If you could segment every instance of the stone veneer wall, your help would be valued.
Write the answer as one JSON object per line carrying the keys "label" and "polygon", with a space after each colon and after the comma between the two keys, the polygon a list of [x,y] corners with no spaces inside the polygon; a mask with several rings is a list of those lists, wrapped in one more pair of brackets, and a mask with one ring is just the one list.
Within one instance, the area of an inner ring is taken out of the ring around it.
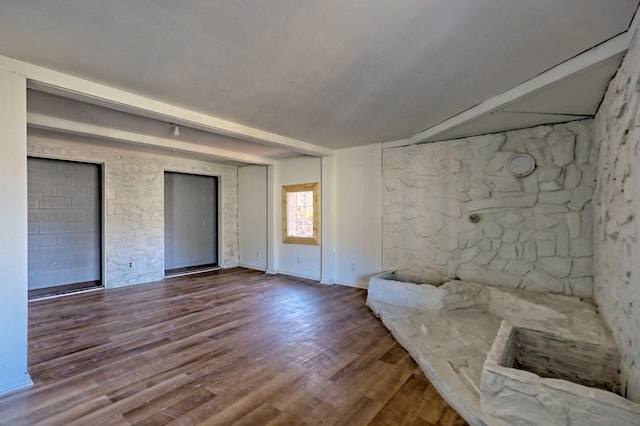
{"label": "stone veneer wall", "polygon": [[[592,224],[593,164],[590,158],[592,120],[581,121],[441,142],[384,149],[383,155],[384,204],[383,209],[383,266],[385,270],[396,270],[400,280],[440,284],[450,277],[511,287],[589,297],[593,295],[592,256]],[[531,175],[517,179],[507,168],[510,158],[517,153],[528,153],[535,158],[537,167]],[[472,212],[480,215],[480,223],[473,224],[467,219]]]}
{"label": "stone veneer wall", "polygon": [[638,214],[640,210],[640,98],[640,48],[636,33],[621,67],[611,82],[596,117],[594,140],[597,185],[594,193],[595,221],[594,243],[595,247],[595,298],[604,318],[609,325],[621,348],[623,355],[622,370],[623,386],[629,399],[640,403],[640,256],[638,224]]}
{"label": "stone veneer wall", "polygon": [[106,216],[104,220],[104,284],[110,288],[161,280],[164,276],[164,170],[207,175],[216,175],[221,177],[222,252],[218,254],[222,267],[238,266],[237,195],[237,168],[194,160],[107,148],[99,146],[31,136],[28,141],[28,154],[42,157],[104,163],[104,196],[106,204]]}

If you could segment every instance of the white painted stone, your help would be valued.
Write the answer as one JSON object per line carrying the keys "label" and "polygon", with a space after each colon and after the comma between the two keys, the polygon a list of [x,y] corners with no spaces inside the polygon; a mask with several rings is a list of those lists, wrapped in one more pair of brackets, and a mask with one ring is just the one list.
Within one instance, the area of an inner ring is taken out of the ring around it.
{"label": "white painted stone", "polygon": [[573,163],[566,166],[565,170],[564,183],[564,187],[570,190],[577,188],[581,181],[582,173]]}
{"label": "white painted stone", "polygon": [[585,257],[583,258],[575,258],[573,261],[573,266],[571,272],[571,278],[588,277],[593,277],[593,257]]}
{"label": "white painted stone", "polygon": [[536,245],[537,243],[533,240],[529,240],[524,243],[524,249],[523,260],[530,262],[535,262],[537,258],[537,252]]}
{"label": "white painted stone", "polygon": [[568,229],[566,225],[562,223],[552,228],[556,235],[556,255],[563,257],[569,257],[569,234]]}
{"label": "white painted stone", "polygon": [[570,208],[575,211],[579,211],[583,209],[586,203],[592,199],[593,195],[593,191],[590,187],[582,186],[571,191],[571,200],[569,203]]}
{"label": "white painted stone", "polygon": [[[575,140],[575,151],[578,151],[576,135],[587,135],[586,142],[590,145],[588,126],[569,123],[472,138],[395,148],[394,158],[384,162],[383,179],[394,179],[393,190],[384,192],[383,247],[383,266],[412,274],[427,281],[436,277],[438,282],[459,272],[459,264],[474,266],[501,272],[509,266],[512,271],[524,269],[507,263],[512,260],[525,261],[535,266],[527,274],[541,267],[535,262],[540,258],[559,256],[568,259],[575,254],[585,254],[583,243],[572,241],[592,236],[585,223],[589,201],[580,207],[580,198],[574,206],[572,191],[583,191],[585,171],[592,166],[589,162],[560,164],[573,155],[568,149]],[[515,152],[528,152],[536,158],[538,168],[526,178],[516,178],[505,169],[508,161]],[[480,213],[480,222],[472,225],[467,218],[472,213]],[[548,232],[548,239],[541,243],[539,231]],[[563,283],[562,292],[571,293],[568,283]],[[393,255],[393,263],[386,258],[387,254]],[[392,212],[406,216],[386,216]],[[391,239],[386,232],[398,234]],[[547,292],[549,286],[539,289]]]}
{"label": "white painted stone", "polygon": [[471,212],[493,208],[508,208],[531,207],[536,204],[537,196],[530,194],[526,194],[518,197],[503,197],[492,199],[476,200],[464,203],[464,207],[466,211]]}
{"label": "white painted stone", "polygon": [[503,233],[502,227],[496,222],[488,222],[484,227],[484,233],[485,237],[490,238],[500,238],[502,235],[502,231]]}
{"label": "white painted stone", "polygon": [[453,160],[449,160],[449,172],[452,173],[456,174],[461,172],[462,168],[462,163],[460,160],[452,159]]}
{"label": "white painted stone", "polygon": [[520,260],[510,260],[505,267],[505,271],[518,276],[523,276],[534,268],[534,263],[524,261]]}
{"label": "white painted stone", "polygon": [[548,181],[554,181],[559,178],[562,172],[562,168],[557,166],[547,166],[538,168],[536,174],[537,172],[537,177],[539,182]]}
{"label": "white painted stone", "polygon": [[558,278],[563,278],[568,277],[571,271],[572,262],[570,259],[558,257],[546,257],[538,259],[537,264],[543,271],[545,271]]}
{"label": "white painted stone", "polygon": [[538,258],[543,257],[547,257],[554,256],[556,247],[555,241],[551,240],[537,240],[536,243],[537,254]]}
{"label": "white painted stone", "polygon": [[593,242],[591,238],[578,238],[576,239],[572,239],[570,243],[570,253],[571,257],[585,257],[593,255]]}
{"label": "white painted stone", "polygon": [[551,227],[559,223],[558,219],[550,216],[544,215],[536,215],[528,218],[524,221],[523,225],[528,228],[535,229],[546,229]]}
{"label": "white painted stone", "polygon": [[533,209],[533,215],[546,215],[560,213],[567,213],[570,211],[569,208],[564,205],[554,204],[544,204],[538,203]]}
{"label": "white painted stone", "polygon": [[460,263],[467,263],[472,261],[480,252],[480,248],[476,246],[475,246],[464,249],[460,253],[459,259]]}
{"label": "white painted stone", "polygon": [[506,229],[502,237],[502,241],[505,243],[513,243],[517,242],[520,235],[520,234],[517,230],[511,229]]}
{"label": "white painted stone", "polygon": [[556,191],[561,190],[565,187],[563,185],[556,181],[544,181],[539,183],[539,187],[540,191]]}
{"label": "white painted stone", "polygon": [[581,278],[573,278],[569,280],[570,285],[572,292],[574,296],[580,297],[593,298],[593,277],[583,277]]}
{"label": "white painted stone", "polygon": [[489,264],[496,256],[496,252],[492,251],[484,251],[486,252],[481,252],[475,259],[474,263],[479,266],[484,266]]}
{"label": "white painted stone", "polygon": [[550,151],[552,155],[554,163],[558,166],[564,166],[569,164],[574,161],[575,135],[571,134],[566,137],[556,142],[552,142],[550,147]]}
{"label": "white painted stone", "polygon": [[497,257],[492,260],[488,266],[490,270],[497,271],[503,271],[507,264],[507,260]]}
{"label": "white painted stone", "polygon": [[517,259],[518,257],[515,244],[505,244],[497,251],[497,256],[502,259]]}
{"label": "white painted stone", "polygon": [[[640,412],[639,405],[607,392],[583,387],[587,391],[576,390],[579,385],[561,380],[541,378],[529,372],[502,366],[506,344],[509,340],[509,326],[514,322],[527,329],[539,330],[581,342],[586,341],[613,348],[615,342],[598,316],[594,305],[569,297],[489,286],[463,281],[450,281],[438,287],[428,286],[429,290],[422,294],[408,293],[403,289],[391,292],[392,303],[387,302],[370,290],[367,303],[421,367],[427,377],[449,404],[471,424],[503,426],[514,424],[554,425],[567,419],[568,413],[585,425],[591,425],[589,417],[580,418],[576,413],[593,410],[593,418],[600,422],[603,416],[609,419],[636,419]],[[428,300],[429,309],[413,309],[417,300]],[[397,298],[396,294],[405,294],[405,298]],[[407,303],[408,307],[394,302]],[[627,426],[635,423],[620,423]]]}
{"label": "white painted stone", "polygon": [[[575,212],[571,212],[566,215],[566,219],[570,238],[574,239],[580,237],[581,219],[579,213]],[[592,244],[592,239],[590,239],[590,244]]]}
{"label": "white painted stone", "polygon": [[549,192],[545,191],[541,192],[538,197],[538,203],[555,204],[564,204],[572,199],[572,193],[567,190],[560,190],[558,191],[553,191]]}
{"label": "white painted stone", "polygon": [[531,271],[526,275],[522,281],[521,288],[536,291],[547,291],[555,293],[560,293],[564,292],[564,286],[562,282],[548,273],[538,269]]}
{"label": "white painted stone", "polygon": [[461,265],[458,269],[458,275],[460,279],[467,281],[490,282],[497,285],[513,288],[517,288],[521,282],[522,278],[513,274],[502,272],[489,270],[484,267],[482,267],[471,265]]}

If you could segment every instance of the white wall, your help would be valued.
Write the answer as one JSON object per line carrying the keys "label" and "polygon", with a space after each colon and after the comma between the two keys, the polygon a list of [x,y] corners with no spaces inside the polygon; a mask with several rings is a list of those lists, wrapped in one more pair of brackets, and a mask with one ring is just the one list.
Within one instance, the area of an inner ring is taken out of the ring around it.
{"label": "white wall", "polygon": [[[287,244],[282,243],[282,211],[281,196],[282,186],[305,183],[321,182],[322,173],[321,159],[316,157],[299,157],[290,159],[280,160],[275,168],[276,176],[274,180],[273,213],[275,220],[274,237],[276,241],[276,272],[316,280],[321,280],[321,247],[313,245]],[[320,203],[330,202],[321,196]],[[326,194],[321,184],[321,194]]]}
{"label": "white wall", "polygon": [[29,135],[28,155],[62,159],[97,162],[104,163],[105,199],[106,207],[104,225],[104,282],[107,288],[156,281],[164,278],[164,171],[169,171],[214,176],[218,176],[221,194],[219,198],[220,226],[218,230],[221,242],[217,260],[222,267],[238,266],[237,189],[237,167],[227,166],[184,158],[137,152],[133,150],[99,145],[89,139],[51,133],[33,132],[40,136]]}
{"label": "white wall", "polygon": [[0,194],[2,201],[0,205],[0,271],[2,271],[0,279],[0,394],[12,391],[30,385],[31,381],[27,369],[27,184],[26,135],[26,79],[18,75],[0,71]]}
{"label": "white wall", "polygon": [[382,177],[381,158],[382,148],[379,143],[365,146],[350,148],[336,151],[334,158],[334,178],[335,196],[333,206],[335,217],[334,229],[335,247],[335,283],[360,287],[368,287],[368,277],[382,271]]}
{"label": "white wall", "polygon": [[[591,158],[591,119],[441,142],[386,149],[383,153],[384,205],[383,230],[383,264],[386,269],[397,270],[401,280],[439,284],[453,278],[531,290],[589,297],[593,295],[592,221],[593,165]],[[519,178],[509,171],[508,164],[515,153],[532,155],[537,166],[529,176]],[[479,214],[480,221],[474,224],[468,219],[471,214]]]}
{"label": "white wall", "polygon": [[595,239],[595,298],[604,318],[609,325],[623,353],[621,369],[624,388],[629,399],[640,403],[640,234],[639,230],[640,196],[640,115],[640,45],[636,34],[620,69],[610,84],[596,117],[595,135],[596,177],[597,183],[594,195]]}
{"label": "white wall", "polygon": [[267,166],[244,166],[238,168],[238,221],[239,255],[240,266],[266,271],[267,267],[267,213],[268,209],[267,200]]}

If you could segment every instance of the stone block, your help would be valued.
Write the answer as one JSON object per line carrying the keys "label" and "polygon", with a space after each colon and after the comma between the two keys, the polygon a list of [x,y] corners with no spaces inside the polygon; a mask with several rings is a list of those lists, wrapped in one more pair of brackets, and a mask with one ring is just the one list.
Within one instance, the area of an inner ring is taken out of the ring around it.
{"label": "stone block", "polygon": [[435,214],[424,217],[420,217],[413,219],[407,221],[416,236],[423,237],[427,237],[436,236],[442,230],[444,222],[443,218],[440,215]]}
{"label": "stone block", "polygon": [[477,255],[473,262],[475,265],[482,266],[488,265],[496,256],[496,252],[490,251],[484,251]]}
{"label": "stone block", "polygon": [[568,165],[565,169],[564,182],[564,187],[570,190],[577,188],[580,183],[582,175],[582,173],[573,163]]}
{"label": "stone block", "polygon": [[559,178],[562,172],[562,168],[558,166],[550,165],[551,166],[539,167],[537,170],[537,177],[539,182],[548,181],[554,181]]}
{"label": "stone block", "polygon": [[529,240],[524,243],[524,247],[523,260],[530,262],[535,262],[537,258],[537,252],[536,245],[537,243],[533,240]]}
{"label": "stone block", "polygon": [[571,191],[571,199],[569,203],[570,208],[575,211],[579,211],[583,209],[586,203],[592,199],[593,195],[593,189],[586,186],[580,186]]}
{"label": "stone block", "polygon": [[459,256],[459,262],[462,263],[467,263],[472,261],[480,252],[480,248],[476,246],[474,246],[461,250]]}
{"label": "stone block", "polygon": [[518,255],[517,253],[515,244],[504,244],[497,252],[497,256],[502,259],[508,259],[506,260],[514,259],[518,259]]}
{"label": "stone block", "polygon": [[555,240],[536,240],[537,258],[543,257],[547,257],[554,256],[556,247]]}
{"label": "stone block", "polygon": [[538,267],[556,277],[557,278],[563,278],[568,277],[571,271],[572,263],[570,259],[558,257],[544,257],[537,260]]}
{"label": "stone block", "polygon": [[544,181],[539,183],[539,187],[540,191],[556,191],[564,189],[563,185],[556,181]]}
{"label": "stone block", "polygon": [[593,242],[591,238],[579,238],[577,239],[572,239],[570,242],[570,251],[571,257],[585,257],[593,255]]}
{"label": "stone block", "polygon": [[483,228],[485,237],[490,238],[499,238],[501,237],[503,232],[502,227],[501,225],[496,222],[492,221],[491,222],[487,222]]}
{"label": "stone block", "polygon": [[567,190],[561,190],[557,191],[545,191],[540,193],[538,197],[538,202],[544,204],[564,204],[572,199],[572,193]]}
{"label": "stone block", "polygon": [[593,277],[593,257],[585,257],[581,258],[573,258],[573,266],[571,272],[571,278],[589,277]]}
{"label": "stone block", "polygon": [[554,293],[564,293],[564,285],[562,281],[546,272],[538,269],[534,269],[527,274],[522,281],[521,288],[534,291],[546,291]]}
{"label": "stone block", "polygon": [[538,229],[547,229],[559,223],[560,221],[558,218],[545,215],[535,215],[525,219],[523,224],[525,228]]}
{"label": "stone block", "polygon": [[578,297],[593,298],[593,289],[594,291],[593,278],[591,277],[583,277],[579,278],[573,278],[569,280],[572,295]]}
{"label": "stone block", "polygon": [[517,242],[520,235],[520,234],[521,233],[516,230],[512,229],[506,229],[502,237],[502,241],[505,243],[513,243]]}
{"label": "stone block", "polygon": [[533,263],[520,260],[510,260],[507,264],[504,271],[519,276],[523,276],[534,268],[534,264]]}
{"label": "stone block", "polygon": [[525,194],[525,195],[514,197],[506,197],[494,198],[470,201],[463,204],[466,211],[471,212],[487,209],[496,208],[508,208],[531,207],[535,205],[538,196],[531,194]]}
{"label": "stone block", "polygon": [[517,288],[523,278],[509,273],[491,270],[484,267],[466,264],[468,265],[460,265],[457,272],[460,279],[464,280],[503,286],[513,288]]}
{"label": "stone block", "polygon": [[565,166],[574,161],[575,138],[575,134],[569,134],[560,140],[556,142],[551,142],[549,149],[553,158],[553,162],[558,166]]}

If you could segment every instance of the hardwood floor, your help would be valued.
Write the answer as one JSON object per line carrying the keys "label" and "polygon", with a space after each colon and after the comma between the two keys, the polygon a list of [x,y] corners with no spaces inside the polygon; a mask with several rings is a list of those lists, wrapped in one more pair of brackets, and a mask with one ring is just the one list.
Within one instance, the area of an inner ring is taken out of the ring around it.
{"label": "hardwood floor", "polygon": [[341,286],[325,286],[310,281],[281,276],[273,276],[239,268],[191,276],[171,278],[161,282],[31,302],[29,306],[29,369],[35,386],[0,398],[0,425],[199,425],[278,425],[462,425],[466,424],[440,397],[410,357],[365,306],[365,291]]}

